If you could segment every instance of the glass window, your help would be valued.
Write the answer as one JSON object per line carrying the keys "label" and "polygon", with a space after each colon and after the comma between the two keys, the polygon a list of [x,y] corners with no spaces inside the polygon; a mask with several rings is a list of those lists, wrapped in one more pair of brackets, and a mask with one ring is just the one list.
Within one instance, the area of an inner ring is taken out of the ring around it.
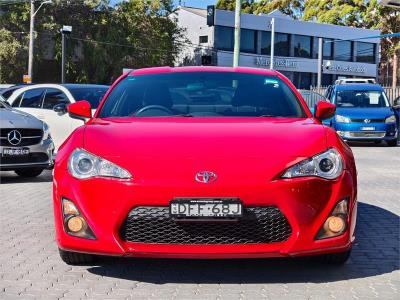
{"label": "glass window", "polygon": [[[332,39],[325,39],[324,37],[323,42],[323,59],[327,59],[328,60],[332,59],[332,52],[333,46]],[[314,37],[313,40],[313,51],[312,49],[313,54],[312,58],[318,58],[318,50],[319,37]]]}
{"label": "glass window", "polygon": [[202,43],[208,43],[208,36],[199,36],[199,41],[200,45]]}
{"label": "glass window", "polygon": [[337,91],[336,98],[336,105],[339,107],[344,107],[348,108],[357,107],[388,107],[389,103],[387,98],[385,94],[381,91],[374,90],[370,91],[366,90],[343,90]]}
{"label": "glass window", "polygon": [[288,117],[304,117],[304,112],[297,98],[289,87],[277,77],[254,74],[248,74],[232,72],[177,72],[173,73],[133,76],[129,76],[118,84],[108,97],[100,113],[100,117],[149,117],[153,116],[174,117],[184,116],[197,117],[253,117],[266,116],[277,117],[281,116]]}
{"label": "glass window", "polygon": [[43,96],[45,89],[39,88],[37,89],[33,89],[25,91],[22,100],[20,107],[37,108],[41,108]]}
{"label": "glass window", "polygon": [[311,85],[311,73],[301,72],[294,72],[294,78],[293,82],[295,86],[299,89],[309,89]]}
{"label": "glass window", "polygon": [[340,61],[352,61],[352,42],[350,41],[337,41],[335,42],[334,43],[335,51],[334,55],[334,59]]}
{"label": "glass window", "polygon": [[55,105],[62,104],[69,104],[70,102],[66,95],[60,90],[58,89],[50,88],[46,90],[46,92],[45,97],[43,103],[43,108],[46,109],[53,109]]}
{"label": "glass window", "polygon": [[21,100],[23,95],[23,93],[21,94],[13,101],[12,106],[13,107],[19,107],[20,105]]}
{"label": "glass window", "polygon": [[262,31],[261,36],[261,54],[268,55],[270,55],[271,51],[271,32],[267,31]]}
{"label": "glass window", "polygon": [[72,95],[76,101],[83,100],[84,100],[88,101],[91,105],[91,109],[96,109],[108,89],[108,86],[103,86],[99,85],[99,86],[94,85],[92,86],[88,85],[80,86],[79,85],[75,86],[70,86],[66,85],[67,88]]}
{"label": "glass window", "polygon": [[359,62],[371,63],[375,63],[375,44],[371,43],[361,42],[357,42],[356,55],[356,61]]}
{"label": "glass window", "polygon": [[240,41],[241,39],[240,46],[240,51],[243,52],[252,53],[256,53],[257,49],[256,44],[257,37],[256,39],[256,31],[254,30],[245,29],[241,29],[241,36]]}
{"label": "glass window", "polygon": [[311,38],[310,36],[298,35],[293,35],[294,55],[296,57],[307,57],[305,58],[311,57]]}
{"label": "glass window", "polygon": [[289,56],[290,46],[290,41],[289,36],[288,34],[280,33],[276,33],[275,36],[275,43],[274,54],[277,56]]}
{"label": "glass window", "polygon": [[215,26],[215,47],[220,50],[222,50],[233,51],[234,43],[234,29],[231,27],[219,26]]}

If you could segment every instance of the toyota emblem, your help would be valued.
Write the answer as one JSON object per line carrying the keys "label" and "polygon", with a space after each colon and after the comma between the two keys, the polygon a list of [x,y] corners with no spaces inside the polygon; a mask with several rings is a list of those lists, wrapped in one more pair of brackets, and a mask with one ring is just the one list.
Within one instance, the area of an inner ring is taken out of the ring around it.
{"label": "toyota emblem", "polygon": [[17,130],[13,130],[9,132],[7,136],[8,141],[11,145],[15,146],[21,143],[22,137],[21,133]]}
{"label": "toyota emblem", "polygon": [[195,179],[197,182],[204,183],[209,183],[213,182],[217,179],[217,175],[215,173],[208,171],[201,171],[196,174]]}

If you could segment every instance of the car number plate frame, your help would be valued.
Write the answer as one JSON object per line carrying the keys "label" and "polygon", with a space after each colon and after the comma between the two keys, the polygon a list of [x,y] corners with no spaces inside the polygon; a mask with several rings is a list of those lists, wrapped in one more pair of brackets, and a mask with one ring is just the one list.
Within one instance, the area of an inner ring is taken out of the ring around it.
{"label": "car number plate frame", "polygon": [[237,219],[243,217],[243,203],[237,198],[175,198],[170,202],[169,211],[171,218],[183,220],[187,219],[191,220],[212,219]]}
{"label": "car number plate frame", "polygon": [[16,148],[6,147],[8,148],[3,148],[2,155],[4,157],[13,157],[26,156],[30,154],[30,149],[25,147]]}

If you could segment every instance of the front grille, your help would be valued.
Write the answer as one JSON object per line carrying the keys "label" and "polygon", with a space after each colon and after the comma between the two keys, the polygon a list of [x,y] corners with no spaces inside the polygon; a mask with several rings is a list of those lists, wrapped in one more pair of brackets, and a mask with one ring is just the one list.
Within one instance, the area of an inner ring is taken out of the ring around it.
{"label": "front grille", "polygon": [[255,244],[279,242],[283,242],[287,240],[292,232],[291,228],[286,218],[278,208],[274,207],[250,207],[244,208],[243,216],[240,220],[233,222],[214,221],[206,222],[178,222],[169,217],[169,207],[135,207],[129,214],[120,229],[121,238],[126,241],[133,242],[164,244],[203,244],[207,245],[220,244]]}
{"label": "front grille", "polygon": [[[383,118],[379,118],[375,119],[366,119],[370,121],[369,122],[365,124],[372,123],[381,123],[385,122],[385,119]],[[355,118],[353,119],[352,117],[351,121],[357,123],[365,123],[366,118],[358,119],[360,118]]]}
{"label": "front grille", "polygon": [[0,154],[0,164],[2,165],[17,164],[40,163],[46,163],[49,159],[49,157],[44,153],[29,153],[31,154],[20,156],[13,156],[7,157],[9,156],[1,156]]}
{"label": "front grille", "polygon": [[[8,146],[13,147],[28,146],[38,144],[42,140],[43,134],[43,130],[39,129],[15,128],[4,128],[0,129],[0,146]],[[16,130],[20,132],[22,139],[20,143],[16,145],[12,145],[8,140],[7,137],[10,131],[13,131],[11,130]]]}
{"label": "front grille", "polygon": [[349,132],[349,136],[351,137],[366,138],[382,138],[384,137],[386,133],[384,132]]}

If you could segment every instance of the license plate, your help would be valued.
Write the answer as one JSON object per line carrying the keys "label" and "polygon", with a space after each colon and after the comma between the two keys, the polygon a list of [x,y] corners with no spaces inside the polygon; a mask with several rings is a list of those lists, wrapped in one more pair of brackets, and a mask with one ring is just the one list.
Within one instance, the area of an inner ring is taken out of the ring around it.
{"label": "license plate", "polygon": [[191,219],[212,218],[238,218],[242,216],[242,203],[238,199],[234,198],[225,199],[177,199],[173,200],[170,204],[170,216],[174,218],[178,218],[182,219],[187,218]]}
{"label": "license plate", "polygon": [[4,156],[20,156],[29,155],[30,151],[29,152],[29,148],[4,148],[2,154]]}
{"label": "license plate", "polygon": [[361,130],[366,131],[374,131],[375,129],[375,127],[361,127]]}

